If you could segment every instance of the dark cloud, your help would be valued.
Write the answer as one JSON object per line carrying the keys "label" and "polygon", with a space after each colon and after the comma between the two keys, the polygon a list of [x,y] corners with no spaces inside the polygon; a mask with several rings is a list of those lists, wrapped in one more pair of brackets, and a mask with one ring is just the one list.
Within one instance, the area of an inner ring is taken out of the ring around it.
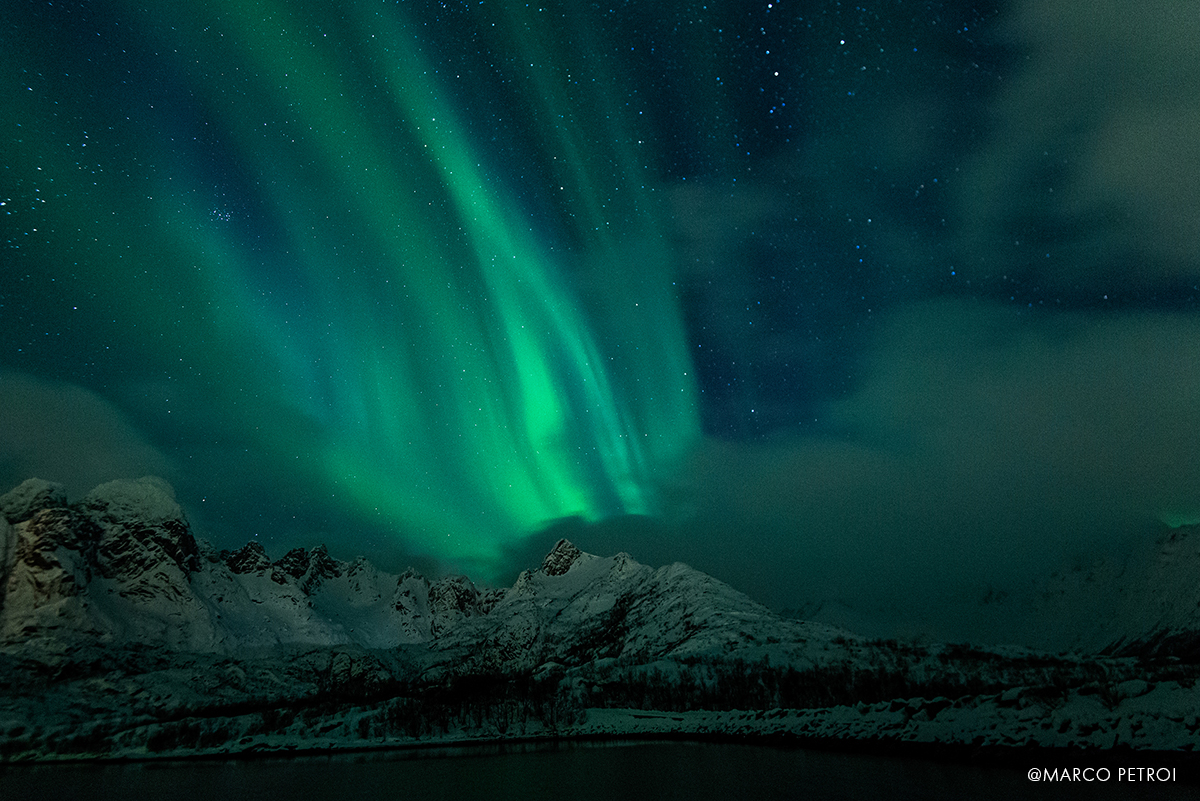
{"label": "dark cloud", "polygon": [[33,377],[16,371],[1,371],[0,376],[0,409],[4,409],[4,425],[0,427],[0,475],[5,491],[32,476],[64,484],[71,498],[79,497],[101,483],[120,478],[131,478],[151,474],[171,479],[175,471],[172,460],[159,451],[120,409],[94,392],[74,384]]}
{"label": "dark cloud", "polygon": [[1200,62],[1194,57],[1199,8],[1195,4],[1021,0],[980,24],[964,22],[953,40],[973,48],[937,63],[958,80],[904,80],[911,90],[858,94],[871,110],[853,125],[813,124],[799,147],[730,187],[692,180],[671,190],[673,231],[704,403],[706,439],[675,495],[677,517],[663,522],[628,519],[556,529],[528,540],[522,558],[532,564],[559,534],[599,553],[625,550],[649,564],[686,560],[778,608],[832,599],[905,630],[956,634],[950,606],[971,607],[992,589],[1020,590],[1051,571],[1105,552],[1128,552],[1161,533],[1163,523],[1200,518],[1200,323],[1191,310],[1200,273]]}
{"label": "dark cloud", "polygon": [[387,522],[348,513],[335,492],[315,493],[306,489],[304,474],[276,453],[229,443],[230,430],[209,419],[200,398],[164,384],[129,384],[121,392],[135,409],[151,400],[166,398],[189,418],[189,426],[207,423],[203,441],[199,431],[191,431],[184,449],[167,456],[146,429],[139,428],[119,405],[80,385],[35,377],[16,371],[0,371],[0,405],[5,423],[0,427],[0,495],[32,476],[64,484],[70,500],[77,500],[103,482],[154,475],[171,482],[196,534],[220,548],[236,548],[253,539],[263,545],[274,560],[292,548],[327,544],[335,557],[350,560],[363,555],[385,569],[399,572],[410,566],[433,576],[454,571],[456,565],[404,548]]}
{"label": "dark cloud", "polygon": [[994,586],[1015,587],[1085,554],[1126,546],[1161,529],[1159,515],[1200,513],[1200,367],[1200,320],[1170,314],[1045,316],[1037,319],[991,303],[939,301],[911,305],[882,327],[866,361],[868,373],[855,392],[826,408],[828,436],[787,440],[764,445],[710,441],[693,464],[692,487],[698,510],[678,543],[687,557],[779,607],[833,597],[857,606],[886,606],[919,617],[946,600],[969,601]]}
{"label": "dark cloud", "polygon": [[956,184],[960,219],[970,258],[966,271],[980,277],[998,269],[1020,269],[1059,290],[1102,288],[1110,292],[1168,282],[1195,282],[1200,274],[1200,182],[1195,180],[1200,164],[1200,62],[1195,55],[1195,33],[1200,27],[1200,6],[1168,0],[1110,0],[1082,5],[1066,0],[1025,0],[1013,4],[997,30],[1017,55],[1014,71],[990,106],[993,130],[989,143],[970,160]]}
{"label": "dark cloud", "polygon": [[[531,210],[546,269],[578,295],[579,329],[543,331],[546,313],[528,314],[535,361],[555,364],[592,336],[611,379],[599,396],[616,407],[657,408],[664,386],[697,402],[649,433],[675,443],[700,426],[705,438],[679,476],[671,463],[644,474],[669,501],[664,518],[620,517],[523,536],[542,508],[500,524],[498,509],[476,517],[459,472],[504,487],[503,462],[537,485],[566,463],[600,464],[587,450],[630,432],[580,426],[580,445],[543,462],[522,450],[512,461],[456,444],[482,423],[482,443],[519,439],[524,409],[483,419],[449,381],[490,363],[461,344],[482,322],[515,313],[471,288],[458,257],[492,247],[490,234],[471,241],[442,182],[456,161],[427,162],[422,139],[388,134],[371,149],[369,132],[408,130],[402,108],[427,105],[415,88],[381,97],[372,52],[347,45],[274,76],[266,61],[214,94],[211,75],[247,58],[259,18],[232,16],[225,45],[185,25],[111,26],[71,71],[33,68],[12,112],[32,126],[14,165],[23,180],[5,218],[18,280],[6,309],[0,379],[0,475],[10,486],[35,475],[65,483],[75,498],[105,480],[156,473],[172,482],[199,535],[230,548],[256,536],[273,555],[326,542],[341,559],[364,553],[387,569],[456,570],[503,583],[539,561],[559,535],[599,554],[626,551],[650,565],[684,560],[779,608],[830,598],[872,615],[882,607],[918,622],[1095,550],[1124,548],[1169,521],[1200,517],[1200,323],[1192,312],[1200,292],[1200,61],[1194,57],[1199,6],[1164,0],[1016,0],[1006,3],[840,6],[801,16],[735,7],[623,16],[580,11],[602,36],[633,44],[599,68],[569,35],[551,37],[532,74],[514,57],[530,45],[471,29],[490,46],[460,58],[462,36],[418,35],[458,88],[442,87],[465,121],[442,141],[479,164],[502,159],[496,195]],[[364,104],[273,104],[340,63],[339,93]],[[567,69],[605,76],[598,94],[524,98],[511,86],[550,86]],[[439,512],[454,535],[493,537],[505,556],[490,574],[454,539],[428,536]],[[15,22],[31,41],[91,42],[96,33],[36,15]],[[103,168],[63,188],[80,165],[60,158],[85,140]],[[103,109],[63,87],[67,74],[113,98]],[[516,368],[486,391],[526,399]],[[395,180],[378,178],[371,154],[392,154]],[[162,42],[188,57],[169,70],[155,57]],[[405,11],[390,20],[406,36],[421,29]],[[133,67],[144,81],[105,84]],[[614,157],[612,132],[636,155]],[[127,193],[133,177],[162,191]],[[361,158],[346,182],[347,154]]]}

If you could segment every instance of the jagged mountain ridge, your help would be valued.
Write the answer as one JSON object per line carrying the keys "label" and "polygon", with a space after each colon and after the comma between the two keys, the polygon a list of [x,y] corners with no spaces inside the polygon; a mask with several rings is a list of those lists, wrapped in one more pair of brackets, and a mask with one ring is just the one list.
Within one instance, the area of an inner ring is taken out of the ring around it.
{"label": "jagged mountain ridge", "polygon": [[679,562],[656,569],[638,563],[623,552],[609,558],[583,553],[566,540],[560,540],[537,571],[525,571],[486,616],[467,619],[436,644],[441,664],[455,663],[458,670],[476,673],[524,671],[552,662],[569,668],[594,661],[618,658],[641,663],[710,655],[733,655],[748,660],[771,658],[805,666],[848,656],[843,647],[829,644],[858,642],[856,635],[824,625],[784,619],[725,584]]}
{"label": "jagged mountain ridge", "polygon": [[481,591],[462,576],[431,581],[411,571],[398,576],[380,571],[363,558],[347,563],[331,558],[324,546],[293,550],[272,563],[259,543],[251,542],[236,551],[218,551],[193,535],[168,483],[145,477],[135,481],[114,481],[96,488],[77,504],[68,505],[60,487],[38,480],[29,480],[0,499],[0,644],[68,644],[82,637],[106,644],[144,643],[180,650],[229,653],[287,644],[328,646],[351,643],[374,649],[429,641],[464,618],[485,613],[498,599],[496,591]]}
{"label": "jagged mountain ridge", "polygon": [[477,672],[530,670],[547,661],[570,664],[620,656],[643,660],[736,650],[750,658],[783,648],[801,659],[811,637],[824,641],[844,633],[824,626],[783,619],[723,583],[679,563],[653,570],[623,553],[601,559],[561,539],[537,570],[523,572],[511,589],[480,589],[464,576],[431,581],[410,570],[399,576],[381,571],[362,558],[349,563],[332,558],[324,546],[293,550],[273,562],[256,541],[232,551],[218,551],[193,535],[168,483],[155,478],[105,483],[72,506],[57,485],[29,480],[0,499],[0,566],[0,644],[62,649],[84,641],[107,645],[149,645],[182,651],[237,654],[282,646],[358,646],[375,649],[424,644],[431,654],[431,669]]}
{"label": "jagged mountain ridge", "polygon": [[[294,549],[273,562],[255,540],[233,551],[219,551],[194,536],[169,484],[158,478],[107,482],[71,505],[58,485],[32,478],[0,498],[0,644],[64,649],[82,640],[99,644],[142,644],[186,651],[234,654],[286,645],[324,647],[347,644],[374,649],[427,645],[434,663],[478,670],[529,669],[549,660],[570,662],[623,655],[642,659],[735,651],[752,659],[782,650],[804,662],[809,642],[854,637],[826,624],[785,620],[721,582],[679,563],[653,570],[623,554],[605,558],[585,554],[564,541],[554,548],[539,569],[523,573],[512,588],[482,590],[461,575],[431,581],[410,570],[400,575],[380,571],[363,558],[345,562],[332,558],[325,547]],[[1174,529],[1155,552],[1051,576],[1035,594],[1036,604],[1008,602],[1014,613],[1038,620],[1047,641],[1029,643],[1049,650],[1194,656],[1200,635],[1200,527]]]}
{"label": "jagged mountain ridge", "polygon": [[[536,569],[523,572],[510,589],[481,589],[461,576],[431,582],[411,571],[398,576],[377,570],[365,560],[339,562],[322,547],[292,550],[274,562],[257,543],[222,552],[194,538],[168,484],[147,478],[101,485],[76,504],[68,504],[60,487],[31,479],[0,499],[0,761],[90,757],[116,758],[467,741],[478,738],[610,735],[643,731],[647,719],[661,732],[736,731],[826,737],[903,739],[1008,746],[1038,744],[1111,748],[1120,738],[1138,748],[1190,749],[1194,744],[1199,686],[1194,666],[1099,657],[1053,656],[1016,648],[982,648],[867,640],[828,626],[782,618],[716,579],[678,563],[654,570],[621,553],[607,558],[584,553],[562,538]],[[712,710],[757,710],[752,717],[712,718]]]}

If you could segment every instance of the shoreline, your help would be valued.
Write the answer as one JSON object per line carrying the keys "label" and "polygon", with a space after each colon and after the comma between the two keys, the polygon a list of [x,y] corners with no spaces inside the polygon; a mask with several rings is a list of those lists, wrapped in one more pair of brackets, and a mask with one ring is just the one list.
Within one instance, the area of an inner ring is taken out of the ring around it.
{"label": "shoreline", "polygon": [[[520,753],[570,747],[610,747],[667,742],[741,745],[823,751],[982,766],[1162,766],[1186,768],[1182,781],[1200,785],[1200,742],[1190,741],[1176,748],[1139,747],[1117,740],[1110,745],[1047,742],[1030,737],[1006,743],[1013,733],[1001,731],[990,739],[980,734],[967,741],[933,737],[918,724],[917,730],[881,719],[881,710],[835,707],[822,709],[734,712],[674,712],[633,709],[589,709],[586,721],[546,731],[507,735],[495,733],[472,735],[462,730],[432,737],[390,737],[372,742],[348,737],[306,736],[301,732],[289,734],[262,734],[208,748],[180,748],[154,753],[143,747],[119,749],[88,755],[26,752],[0,762],[0,770],[72,765],[121,765],[346,757],[390,754],[402,758],[434,758],[481,754]],[[858,714],[862,727],[837,737],[828,733],[830,719],[846,719]]]}

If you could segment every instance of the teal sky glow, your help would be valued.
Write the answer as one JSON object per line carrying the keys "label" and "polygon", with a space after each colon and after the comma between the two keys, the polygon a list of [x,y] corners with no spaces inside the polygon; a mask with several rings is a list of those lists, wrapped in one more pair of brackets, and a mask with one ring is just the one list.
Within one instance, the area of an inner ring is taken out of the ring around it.
{"label": "teal sky glow", "polygon": [[1033,586],[1033,576],[1144,546],[1200,509],[1200,98],[1196,4],[1053,0],[882,2],[527,3],[504,0],[238,0],[159,3],[15,0],[0,20],[0,477],[10,487],[31,476],[62,482],[73,499],[104,481],[158,474],[173,484],[197,534],[226,549],[257,538],[272,556],[325,543],[336,557],[504,584],[544,555],[551,523],[597,553],[623,550],[650,564],[683,560],[780,609],[824,601],[932,622],[995,591]]}

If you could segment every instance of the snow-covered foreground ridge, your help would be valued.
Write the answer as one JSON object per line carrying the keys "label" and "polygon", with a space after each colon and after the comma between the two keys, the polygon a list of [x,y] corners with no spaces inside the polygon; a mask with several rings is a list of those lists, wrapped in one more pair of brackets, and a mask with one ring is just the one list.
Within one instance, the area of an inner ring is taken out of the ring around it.
{"label": "snow-covered foreground ridge", "polygon": [[333,560],[323,547],[291,551],[273,563],[255,542],[235,551],[217,551],[193,536],[168,484],[147,478],[105,484],[71,505],[57,486],[32,479],[0,498],[0,760],[166,756],[294,749],[385,746],[478,739],[635,734],[714,734],[1006,746],[1024,745],[1191,750],[1200,742],[1200,687],[1194,662],[1172,658],[1053,656],[1024,650],[872,641],[826,626],[781,618],[723,583],[679,563],[652,570],[624,554],[598,558],[560,540],[538,569],[524,572],[510,589],[480,589],[463,576],[430,581],[411,571],[397,577],[362,561]]}

